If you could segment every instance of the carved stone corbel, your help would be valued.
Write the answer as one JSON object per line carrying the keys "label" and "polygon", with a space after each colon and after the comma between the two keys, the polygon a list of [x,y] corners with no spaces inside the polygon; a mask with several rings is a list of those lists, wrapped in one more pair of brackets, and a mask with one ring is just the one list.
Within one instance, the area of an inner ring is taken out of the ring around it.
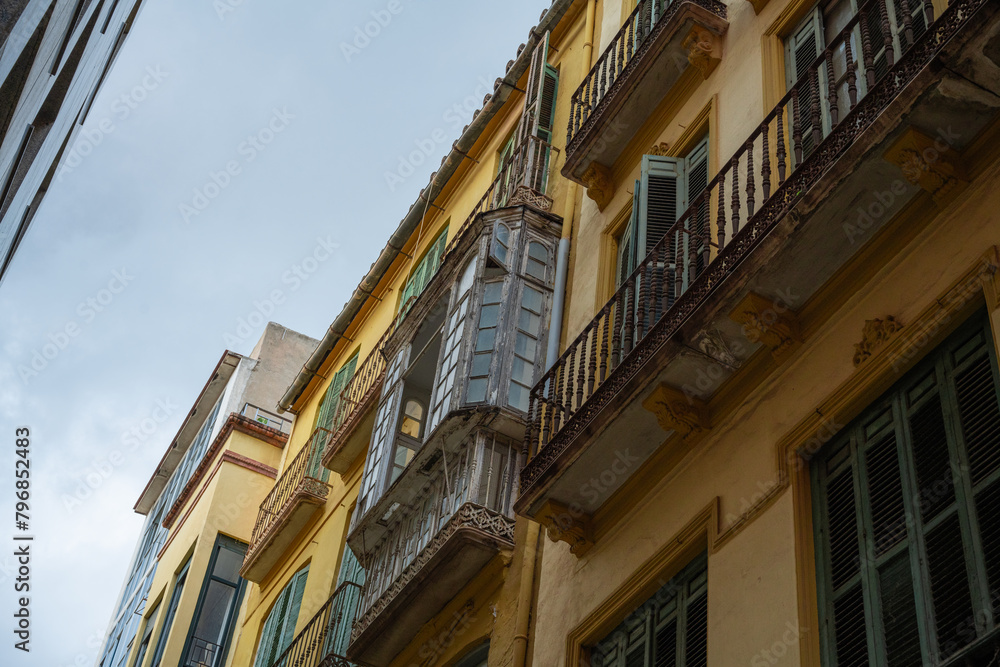
{"label": "carved stone corbel", "polygon": [[763,8],[767,5],[769,0],[749,0],[753,7],[756,15],[759,15]]}
{"label": "carved stone corbel", "polygon": [[696,23],[682,42],[682,48],[688,51],[688,60],[690,64],[698,68],[706,80],[722,59],[722,41],[720,37],[710,30]]}
{"label": "carved stone corbel", "polygon": [[611,201],[614,195],[615,188],[610,168],[596,162],[592,162],[581,178],[587,189],[587,194],[598,206],[599,210],[603,211]]}
{"label": "carved stone corbel", "polygon": [[930,193],[937,204],[943,204],[968,183],[968,176],[960,156],[949,144],[944,136],[931,137],[911,127],[884,153],[884,159],[900,168],[907,181]]}
{"label": "carved stone corbel", "polygon": [[1000,255],[997,248],[993,246],[983,260],[983,267],[980,273],[980,280],[982,284],[987,305],[989,312],[994,312],[1000,309]]}
{"label": "carved stone corbel", "polygon": [[800,328],[796,314],[779,300],[772,300],[751,291],[729,315],[732,320],[743,325],[743,333],[750,342],[755,343],[759,342],[770,349],[774,360],[781,362],[801,341]]}
{"label": "carved stone corbel", "polygon": [[670,156],[670,148],[668,142],[661,142],[651,147],[648,154],[656,156]]}
{"label": "carved stone corbel", "polygon": [[576,511],[556,501],[548,500],[534,518],[546,528],[549,539],[555,542],[560,540],[569,544],[571,553],[579,557],[585,554],[593,545],[593,532],[590,516],[580,511]]}
{"label": "carved stone corbel", "polygon": [[853,360],[855,367],[859,366],[874,354],[883,346],[897,333],[903,329],[903,325],[891,316],[888,316],[884,319],[866,320],[862,334],[862,340],[855,345],[855,352]]}
{"label": "carved stone corbel", "polygon": [[711,428],[709,409],[703,401],[687,395],[665,384],[660,384],[643,403],[643,407],[655,415],[660,426],[665,432],[675,432],[682,438],[686,439],[691,436],[700,434]]}

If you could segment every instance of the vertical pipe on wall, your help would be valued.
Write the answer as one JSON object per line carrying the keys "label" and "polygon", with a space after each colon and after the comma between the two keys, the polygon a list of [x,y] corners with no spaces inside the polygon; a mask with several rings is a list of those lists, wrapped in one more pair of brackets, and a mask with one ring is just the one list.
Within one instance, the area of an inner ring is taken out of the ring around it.
{"label": "vertical pipe on wall", "polygon": [[[552,314],[546,354],[546,371],[554,364],[559,355],[562,333],[570,247],[579,185],[572,181],[569,186],[567,201],[567,211],[557,252],[556,274],[554,290]],[[595,32],[597,0],[588,0],[586,11],[585,36],[581,60],[582,77],[586,77],[592,66]]]}

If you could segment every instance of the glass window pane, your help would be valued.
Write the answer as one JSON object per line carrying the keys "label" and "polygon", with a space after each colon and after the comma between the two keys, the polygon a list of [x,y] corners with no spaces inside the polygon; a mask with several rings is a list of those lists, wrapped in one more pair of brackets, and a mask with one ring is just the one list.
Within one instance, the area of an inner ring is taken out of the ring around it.
{"label": "glass window pane", "polygon": [[484,329],[479,331],[476,346],[476,352],[488,351],[492,350],[494,346],[496,329]]}
{"label": "glass window pane", "polygon": [[546,274],[546,265],[529,258],[526,267],[526,274],[539,280],[545,280]]}
{"label": "glass window pane", "polygon": [[500,306],[498,305],[484,305],[481,310],[480,325],[481,328],[493,327],[497,326]]}
{"label": "glass window pane", "polygon": [[502,288],[503,282],[492,282],[486,284],[484,288],[484,295],[483,302],[487,304],[499,303],[501,298]]}
{"label": "glass window pane", "polygon": [[[201,640],[202,644],[201,651],[214,653],[222,642],[223,635],[233,599],[235,594],[235,588],[218,581],[209,581],[209,584],[199,614],[193,635],[189,661],[196,656],[196,640]],[[211,661],[202,664],[212,665]]]}
{"label": "glass window pane", "polygon": [[491,354],[487,353],[485,354],[478,354],[474,356],[471,372],[472,377],[488,375],[492,356]]}
{"label": "glass window pane", "polygon": [[529,405],[529,389],[514,382],[509,384],[508,400],[508,404],[513,407],[526,412]]}
{"label": "glass window pane", "polygon": [[523,384],[530,386],[534,384],[534,367],[519,357],[515,357],[513,362],[512,371],[512,379]]}
{"label": "glass window pane", "polygon": [[543,263],[547,263],[548,259],[548,249],[543,245],[533,241],[529,246],[529,257],[536,259]]}
{"label": "glass window pane", "polygon": [[212,575],[237,584],[239,580],[239,570],[242,565],[243,557],[235,551],[222,547],[218,547],[218,553]]}
{"label": "glass window pane", "polygon": [[515,342],[515,353],[520,356],[532,362],[536,361],[537,341],[521,332],[518,331]]}
{"label": "glass window pane", "polygon": [[519,327],[524,331],[537,336],[540,330],[540,317],[536,314],[524,309],[522,309],[520,313],[519,322]]}
{"label": "glass window pane", "polygon": [[522,297],[522,306],[536,313],[541,313],[543,300],[543,296],[541,292],[525,285]]}
{"label": "glass window pane", "polygon": [[467,401],[472,403],[485,401],[488,382],[488,378],[479,378],[470,380],[468,387],[468,392]]}

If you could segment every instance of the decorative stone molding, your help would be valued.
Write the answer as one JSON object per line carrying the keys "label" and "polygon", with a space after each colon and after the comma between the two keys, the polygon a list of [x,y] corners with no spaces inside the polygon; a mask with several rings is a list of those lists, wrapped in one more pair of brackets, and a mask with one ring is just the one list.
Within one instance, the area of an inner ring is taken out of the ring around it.
{"label": "decorative stone molding", "polygon": [[554,542],[561,541],[569,543],[571,553],[579,557],[585,554],[593,545],[593,532],[589,516],[579,510],[575,510],[550,499],[543,506],[534,518],[546,528],[549,539]]}
{"label": "decorative stone molding", "polygon": [[855,367],[859,366],[870,357],[896,334],[903,329],[903,325],[891,316],[887,316],[884,320],[880,319],[866,320],[863,330],[861,341],[855,345],[855,352],[853,360]]}
{"label": "decorative stone molding", "polygon": [[664,431],[675,432],[682,438],[686,439],[691,436],[700,434],[711,427],[709,410],[707,405],[701,400],[687,395],[665,384],[660,384],[642,404],[644,408],[651,412],[655,415],[660,426]]}
{"label": "decorative stone molding", "polygon": [[690,64],[696,67],[701,71],[703,78],[707,79],[721,61],[722,53],[722,41],[720,36],[696,22],[682,43],[682,48],[688,51],[688,60]]}
{"label": "decorative stone molding", "polygon": [[670,147],[667,142],[661,142],[651,147],[648,154],[658,156],[663,156],[665,157],[670,155],[669,151]]}
{"label": "decorative stone molding", "polygon": [[598,206],[599,210],[603,211],[611,201],[614,195],[615,188],[610,168],[596,162],[592,162],[581,178],[587,189],[587,194]]}
{"label": "decorative stone molding", "polygon": [[988,309],[991,313],[1000,309],[1000,271],[997,270],[1000,265],[1000,255],[996,247],[991,247],[983,261],[983,269],[978,276],[982,286]]}
{"label": "decorative stone molding", "polygon": [[779,300],[772,300],[751,291],[729,315],[730,319],[743,325],[743,333],[750,342],[762,344],[770,349],[774,359],[780,362],[801,342],[800,328],[795,312],[791,310]]}
{"label": "decorative stone molding", "polygon": [[763,8],[768,4],[769,0],[749,0],[753,7],[756,15],[759,15]]}
{"label": "decorative stone molding", "polygon": [[526,205],[546,212],[551,211],[553,204],[553,200],[545,195],[525,185],[518,185],[508,202],[508,206]]}
{"label": "decorative stone molding", "polygon": [[947,201],[964,185],[968,183],[968,177],[960,156],[942,137],[931,137],[911,127],[884,153],[884,159],[900,168],[906,180],[931,194],[935,202],[941,204]]}

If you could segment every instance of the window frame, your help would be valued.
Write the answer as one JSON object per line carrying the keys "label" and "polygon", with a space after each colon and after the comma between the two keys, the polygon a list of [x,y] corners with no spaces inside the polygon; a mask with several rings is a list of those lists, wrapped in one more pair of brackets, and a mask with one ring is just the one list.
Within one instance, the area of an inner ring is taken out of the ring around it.
{"label": "window frame", "polygon": [[249,545],[219,533],[213,545],[212,551],[189,627],[178,667],[186,667],[189,653],[196,628],[199,622],[205,600],[211,583],[216,581],[234,588],[233,599],[223,626],[225,639],[221,646],[213,667],[224,667],[230,645],[236,626],[236,620],[246,587],[246,581],[237,573],[238,582],[232,582],[215,575],[214,570],[220,552],[222,548],[244,557]]}
{"label": "window frame", "polygon": [[188,556],[186,561],[175,576],[170,598],[163,624],[158,635],[155,649],[150,663],[151,667],[160,667],[166,646],[176,616],[177,608],[186,585],[192,557]]}

